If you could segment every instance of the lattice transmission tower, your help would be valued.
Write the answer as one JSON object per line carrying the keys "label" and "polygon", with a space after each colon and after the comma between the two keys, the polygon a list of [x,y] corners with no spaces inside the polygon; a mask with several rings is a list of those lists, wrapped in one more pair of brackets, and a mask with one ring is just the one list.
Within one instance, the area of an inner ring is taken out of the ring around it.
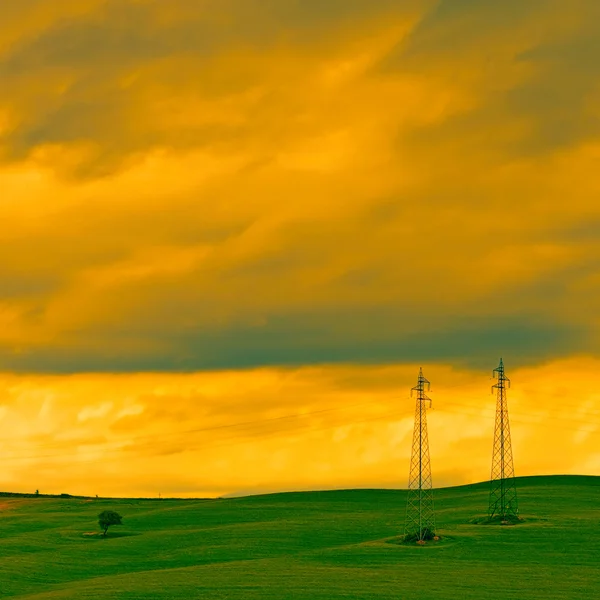
{"label": "lattice transmission tower", "polygon": [[404,538],[420,541],[434,538],[435,533],[435,522],[430,459],[426,415],[426,402],[431,408],[431,400],[425,393],[425,385],[429,391],[430,383],[423,375],[422,369],[420,369],[417,385],[411,389],[411,397],[413,391],[417,391],[416,407],[410,468]]}
{"label": "lattice transmission tower", "polygon": [[490,519],[497,518],[503,520],[518,519],[518,511],[517,494],[515,480],[506,391],[510,385],[510,381],[505,375],[503,362],[501,358],[499,366],[492,373],[497,378],[497,382],[492,388],[492,393],[495,389],[497,393],[497,401],[491,474],[491,483],[488,515]]}

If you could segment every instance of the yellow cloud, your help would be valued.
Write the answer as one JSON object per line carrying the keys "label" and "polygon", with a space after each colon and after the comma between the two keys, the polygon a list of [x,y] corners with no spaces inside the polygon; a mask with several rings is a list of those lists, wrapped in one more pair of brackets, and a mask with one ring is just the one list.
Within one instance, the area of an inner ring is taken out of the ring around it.
{"label": "yellow cloud", "polygon": [[[392,365],[385,367],[331,367],[190,374],[89,375],[33,377],[3,376],[2,382],[1,426],[12,434],[3,439],[1,448],[5,469],[0,487],[20,491],[36,488],[51,493],[150,495],[218,495],[240,491],[373,486],[405,487],[410,456],[415,398],[409,394],[417,373],[414,366]],[[513,383],[508,395],[516,473],[520,475],[561,472],[597,474],[600,397],[597,393],[597,360],[581,359],[553,363],[540,367],[508,371]],[[428,413],[433,480],[439,486],[484,480],[489,476],[496,396],[490,394],[491,373],[460,371],[435,364],[423,368],[432,382],[433,407]],[[564,382],[576,374],[589,382],[580,389],[567,388]]]}

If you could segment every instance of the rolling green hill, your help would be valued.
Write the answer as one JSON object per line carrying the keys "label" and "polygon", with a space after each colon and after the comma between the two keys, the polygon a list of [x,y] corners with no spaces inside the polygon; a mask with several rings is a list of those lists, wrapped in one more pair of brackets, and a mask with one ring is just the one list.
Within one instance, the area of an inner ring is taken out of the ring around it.
{"label": "rolling green hill", "polygon": [[[0,497],[0,597],[33,600],[92,599],[178,599],[277,600],[394,599],[555,599],[600,597],[600,477],[551,476],[518,479],[519,503],[525,522],[516,526],[476,525],[471,520],[486,513],[488,484],[480,484],[435,490],[438,530],[444,538],[436,544],[422,547],[389,543],[402,532],[406,492],[391,490],[361,490],[289,493],[216,500],[118,500],[44,497]],[[111,508],[123,515],[123,526],[110,528],[108,538],[88,534],[98,531],[97,514]]]}

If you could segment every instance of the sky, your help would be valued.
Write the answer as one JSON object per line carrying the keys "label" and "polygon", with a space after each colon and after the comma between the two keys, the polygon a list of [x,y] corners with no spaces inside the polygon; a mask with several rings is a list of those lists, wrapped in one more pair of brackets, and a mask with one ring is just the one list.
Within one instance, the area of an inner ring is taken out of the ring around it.
{"label": "sky", "polygon": [[410,394],[421,366],[432,385],[428,418],[434,487],[489,479],[495,406],[491,375],[501,356],[512,384],[508,394],[516,474],[600,473],[600,180],[600,6],[596,0],[551,1],[407,0],[22,0],[0,3],[0,485],[1,490],[130,496],[214,496],[296,489],[407,486],[415,400]]}

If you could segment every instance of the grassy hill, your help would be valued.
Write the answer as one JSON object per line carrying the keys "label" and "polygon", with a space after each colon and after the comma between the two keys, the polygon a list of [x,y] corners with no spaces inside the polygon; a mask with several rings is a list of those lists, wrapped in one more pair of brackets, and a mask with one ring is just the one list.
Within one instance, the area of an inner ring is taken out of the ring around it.
{"label": "grassy hill", "polygon": [[[93,599],[212,599],[243,600],[428,599],[586,599],[600,597],[600,477],[553,476],[518,479],[519,503],[525,522],[517,526],[475,525],[470,521],[486,512],[488,485],[481,484],[436,490],[435,498],[438,529],[444,537],[438,544],[424,547],[397,545],[389,541],[402,532],[406,491],[360,490],[276,494],[218,500],[117,500],[45,497],[0,497],[0,597],[33,600]],[[108,538],[88,534],[98,531],[97,514],[111,508],[123,515],[123,526],[110,528]]]}

